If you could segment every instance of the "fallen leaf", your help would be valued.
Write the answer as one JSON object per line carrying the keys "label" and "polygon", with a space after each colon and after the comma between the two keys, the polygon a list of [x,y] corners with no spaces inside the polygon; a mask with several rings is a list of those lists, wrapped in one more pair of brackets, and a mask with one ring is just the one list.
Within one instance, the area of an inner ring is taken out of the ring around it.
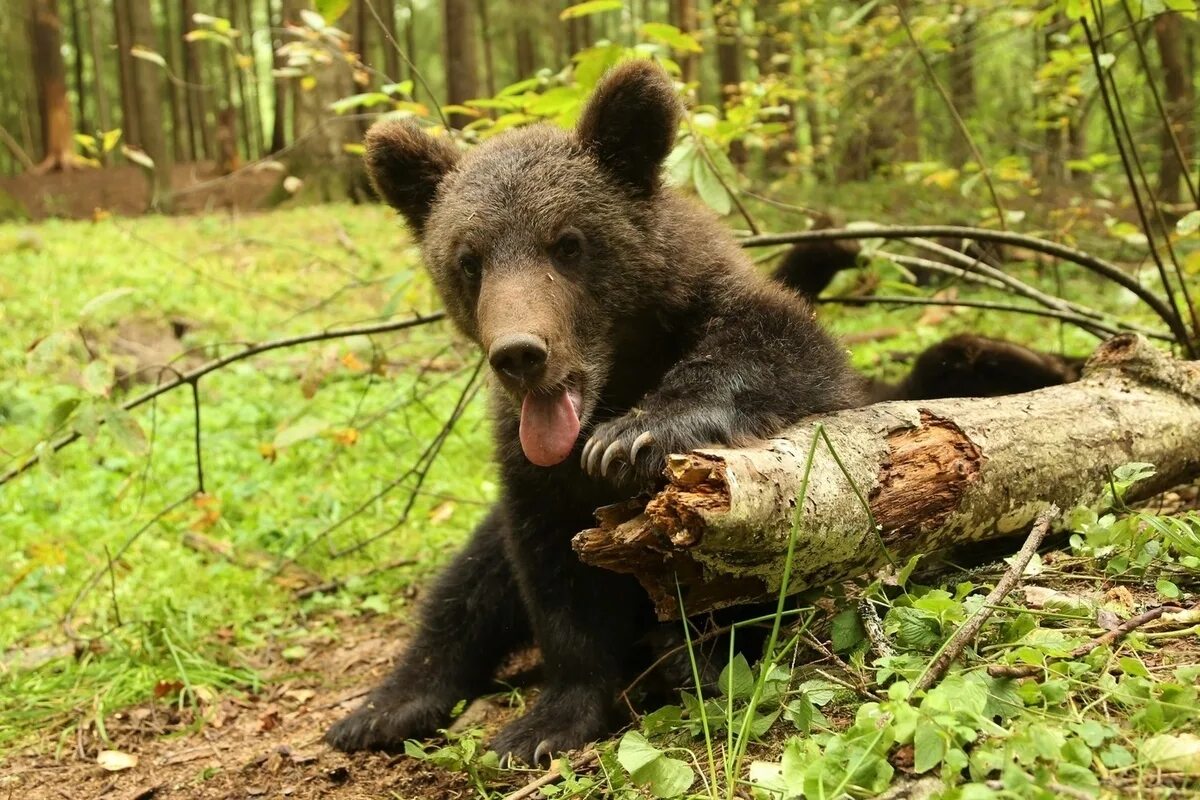
{"label": "fallen leaf", "polygon": [[97,762],[101,767],[107,771],[114,772],[123,771],[135,767],[139,761],[137,755],[115,750],[103,750],[98,753]]}
{"label": "fallen leaf", "polygon": [[1144,741],[1140,750],[1140,755],[1144,761],[1159,769],[1191,775],[1200,775],[1200,736],[1186,733],[1172,735],[1168,734],[1156,735]]}
{"label": "fallen leaf", "polygon": [[453,514],[456,506],[453,501],[444,501],[430,511],[429,519],[432,524],[440,524],[449,520]]}

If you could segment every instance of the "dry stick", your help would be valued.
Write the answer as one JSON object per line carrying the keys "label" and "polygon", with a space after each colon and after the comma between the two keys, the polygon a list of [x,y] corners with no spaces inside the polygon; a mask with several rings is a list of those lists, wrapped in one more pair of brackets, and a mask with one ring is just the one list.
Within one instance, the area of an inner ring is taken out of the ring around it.
{"label": "dry stick", "polygon": [[[546,773],[517,790],[505,796],[503,800],[523,800],[537,794],[542,787],[556,783],[563,778],[558,768],[557,760]],[[571,772],[575,772],[584,767],[589,765],[599,757],[599,751],[594,748],[590,748],[570,761]]]}
{"label": "dry stick", "polygon": [[872,226],[848,228],[830,228],[811,231],[744,237],[739,242],[744,247],[762,247],[813,241],[878,238],[895,239],[953,237],[1015,245],[1071,262],[1091,271],[1128,290],[1153,310],[1168,326],[1177,343],[1185,346],[1190,336],[1182,321],[1163,300],[1147,289],[1113,263],[1071,247],[1039,238],[1011,232],[960,226],[913,225],[909,226]]}
{"label": "dry stick", "polygon": [[986,598],[981,608],[957,630],[941,649],[939,653],[913,685],[912,692],[925,691],[938,681],[963,650],[976,636],[995,609],[1018,584],[1026,567],[1040,546],[1052,523],[1060,514],[1059,508],[1052,504],[1039,514],[1025,543],[1003,575]]}
{"label": "dry stick", "polygon": [[14,158],[21,163],[26,170],[33,170],[36,166],[30,158],[6,129],[0,124],[0,142],[3,142],[10,151]]}
{"label": "dry stick", "polygon": [[[181,386],[194,383],[206,375],[235,363],[273,350],[335,339],[399,331],[439,321],[445,318],[445,312],[439,311],[424,315],[419,314],[401,321],[335,329],[267,341],[257,345],[251,345],[236,353],[214,360],[183,374],[173,381],[156,387],[122,404],[122,410],[129,411]],[[0,487],[32,468],[40,459],[35,455],[0,476]],[[51,443],[51,452],[56,452],[82,437],[78,432],[73,432]]]}
{"label": "dry stick", "polygon": [[[1184,275],[1170,235],[1170,227],[1165,220],[1161,205],[1154,200],[1154,191],[1148,178],[1131,129],[1125,109],[1125,104],[1121,97],[1113,74],[1109,70],[1108,77],[1113,89],[1113,103],[1126,139],[1130,143],[1129,154],[1149,200],[1149,205],[1159,228],[1163,232],[1162,241],[1179,286],[1183,306],[1189,313],[1191,319],[1193,334],[1200,337],[1200,318],[1193,302],[1187,279]],[[1153,230],[1144,224],[1143,230],[1149,242],[1151,251],[1155,250]],[[1170,284],[1166,283],[1165,288],[1170,292]]]}
{"label": "dry stick", "polygon": [[[1170,288],[1171,284],[1164,263],[1153,242],[1153,231],[1131,166],[1132,160],[1123,137],[1113,99],[1110,95],[1108,82],[1105,78],[1106,72],[1100,60],[1099,46],[1086,19],[1080,18],[1094,66],[1102,99],[1126,177],[1127,183],[1131,191],[1142,229],[1149,241],[1149,252],[1155,264],[1174,317],[1179,325],[1183,327],[1183,318]],[[1179,342],[1190,355],[1194,352],[1189,336],[1185,335]],[[1128,144],[1132,146],[1132,140]]]}
{"label": "dry stick", "polygon": [[998,222],[1002,229],[1006,228],[1006,214],[991,177],[991,170],[977,147],[971,134],[955,105],[952,99],[916,38],[905,12],[903,3],[897,3],[897,9],[900,21],[930,80],[946,105],[959,132],[968,146],[980,170],[998,215]]}
{"label": "dry stick", "polygon": [[[294,592],[294,597],[298,600],[306,599],[318,593],[330,594],[339,591],[347,585],[348,578],[339,578],[315,585],[302,588]],[[410,558],[404,558],[368,570],[357,577],[368,577],[400,568],[417,564],[418,560]]]}
{"label": "dry stick", "polygon": [[761,232],[755,221],[741,201],[736,192],[727,184],[707,150],[707,145],[697,133],[689,116],[688,124],[693,140],[698,146],[698,150],[707,167],[711,171],[746,223],[752,235],[759,235]]}
{"label": "dry stick", "polygon": [[[383,21],[371,0],[364,0],[369,11],[391,45],[402,59],[412,75],[425,91],[435,109],[444,128],[451,131],[451,126],[442,109],[441,104],[437,102],[436,96],[422,74],[411,60],[408,55],[399,45],[396,41],[391,30]],[[398,76],[387,76],[389,80],[395,81]],[[412,25],[411,18],[407,24]]]}
{"label": "dry stick", "polygon": [[[978,300],[875,295],[864,297],[820,297],[812,301],[818,304],[837,304],[858,306],[876,304],[910,305],[923,306],[959,306],[1025,314],[1067,321],[1084,327],[1095,322],[1075,314],[1050,309]],[[1150,337],[1169,342],[1175,341],[1172,337],[1164,334],[1149,334]]]}
{"label": "dry stick", "polygon": [[[1174,154],[1180,166],[1186,186],[1195,206],[1200,209],[1200,195],[1191,175],[1189,159],[1185,155],[1175,129],[1167,113],[1155,80],[1147,80],[1154,101],[1157,113],[1161,119],[1171,142]],[[1137,22],[1134,18],[1128,0],[1121,0],[1122,6],[1130,23],[1132,40],[1135,44],[1144,73],[1148,76],[1153,74],[1143,43],[1137,31]]]}
{"label": "dry stick", "polygon": [[[1115,628],[1076,648],[1063,660],[1074,660],[1084,657],[1099,647],[1112,644],[1140,627],[1161,617],[1165,613],[1183,610],[1179,606],[1163,605],[1148,610],[1125,621]],[[1024,664],[1026,665],[992,665],[988,667],[988,674],[993,677],[1014,678],[1033,677],[1043,673],[1048,665]]]}
{"label": "dry stick", "polygon": [[[1100,311],[1044,292],[1025,282],[982,260],[929,240],[918,238],[905,240],[914,246],[934,253],[946,259],[957,262],[970,271],[990,278],[1002,284],[1008,291],[1032,300],[1048,308],[1071,312],[1097,320],[1097,327],[1102,322],[1111,320],[1112,324],[1123,324]],[[1110,326],[1103,326],[1111,333],[1116,333]]]}
{"label": "dry stick", "polygon": [[874,605],[869,598],[864,597],[859,600],[857,607],[858,613],[869,642],[879,658],[887,658],[894,655],[894,651],[887,639],[883,628],[883,624]]}

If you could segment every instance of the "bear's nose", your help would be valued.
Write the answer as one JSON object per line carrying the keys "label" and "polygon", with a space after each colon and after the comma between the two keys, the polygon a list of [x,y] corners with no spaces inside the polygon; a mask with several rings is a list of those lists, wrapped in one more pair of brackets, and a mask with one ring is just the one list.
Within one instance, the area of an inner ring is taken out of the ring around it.
{"label": "bear's nose", "polygon": [[544,340],[531,334],[520,333],[503,335],[493,343],[489,351],[489,361],[493,369],[507,377],[524,382],[530,382],[539,377],[545,368],[547,356],[547,346]]}

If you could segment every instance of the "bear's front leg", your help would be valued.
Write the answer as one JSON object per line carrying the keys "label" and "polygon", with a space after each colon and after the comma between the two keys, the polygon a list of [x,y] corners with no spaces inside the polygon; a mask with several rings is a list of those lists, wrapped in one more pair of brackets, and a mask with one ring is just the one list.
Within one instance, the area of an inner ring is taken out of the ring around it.
{"label": "bear's front leg", "polygon": [[537,765],[560,752],[575,749],[611,733],[617,725],[615,701],[638,639],[652,619],[648,602],[638,584],[629,577],[583,565],[570,548],[570,534],[586,523],[586,519],[578,523],[562,522],[553,526],[514,523],[513,561],[543,659],[546,684],[530,711],[501,730],[491,745],[503,757]]}
{"label": "bear's front leg", "polygon": [[401,752],[407,739],[426,737],[448,724],[451,710],[459,701],[472,699],[486,692],[502,659],[530,641],[531,635],[515,579],[505,556],[503,514],[495,508],[474,532],[471,541],[437,580],[427,600],[420,626],[393,673],[369,695],[363,705],[333,726],[326,734],[326,742],[343,751],[376,750]]}
{"label": "bear's front leg", "polygon": [[662,377],[660,384],[624,415],[597,425],[582,450],[582,469],[594,478],[601,478],[623,488],[644,489],[662,481],[666,456],[706,446],[739,446],[777,433],[807,415],[861,405],[866,400],[862,380],[849,368],[843,351],[817,327],[805,307],[774,293],[732,299],[724,314],[709,321],[704,337]]}

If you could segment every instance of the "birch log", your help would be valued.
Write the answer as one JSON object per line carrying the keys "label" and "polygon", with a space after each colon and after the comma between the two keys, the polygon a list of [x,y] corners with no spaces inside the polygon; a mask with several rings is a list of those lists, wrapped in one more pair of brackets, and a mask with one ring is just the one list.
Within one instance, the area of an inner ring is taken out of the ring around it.
{"label": "birch log", "polygon": [[[1018,533],[1051,501],[1065,509],[1098,501],[1109,484],[1111,470],[1129,461],[1155,464],[1158,475],[1132,488],[1130,499],[1147,496],[1200,476],[1200,362],[1177,361],[1137,336],[1122,335],[1105,342],[1090,359],[1080,382],[1018,395],[990,398],[891,402],[815,417],[756,448],[706,449],[668,459],[667,485],[644,505],[605,508],[598,511],[599,526],[576,535],[573,546],[584,562],[637,576],[663,619],[678,617],[677,580],[688,614],[775,597],[780,589],[793,525],[797,535],[788,594],[855,575],[893,560]],[[814,439],[822,430],[829,440],[818,439],[802,508],[796,508]]]}

